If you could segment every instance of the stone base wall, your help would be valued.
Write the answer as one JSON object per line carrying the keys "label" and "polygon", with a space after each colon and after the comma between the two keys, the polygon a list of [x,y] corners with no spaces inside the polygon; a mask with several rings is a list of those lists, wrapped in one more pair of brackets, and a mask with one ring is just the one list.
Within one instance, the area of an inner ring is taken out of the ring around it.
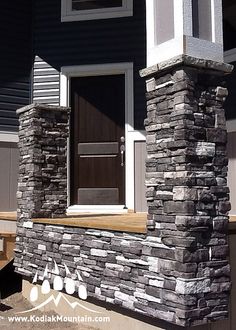
{"label": "stone base wall", "polygon": [[[161,319],[181,325],[199,324],[199,320],[206,324],[211,318],[211,307],[204,305],[204,296],[202,292],[202,306],[198,307],[198,300],[195,293],[197,288],[200,292],[203,286],[209,282],[204,278],[200,278],[197,286],[190,284],[186,289],[180,279],[178,283],[179,290],[175,291],[176,281],[174,270],[171,277],[170,262],[175,263],[175,250],[162,243],[161,238],[143,235],[99,230],[94,230],[63,226],[55,226],[35,223],[31,229],[19,227],[16,247],[14,264],[17,272],[32,279],[37,271],[42,277],[47,263],[49,270],[49,277],[51,284],[55,275],[54,270],[54,260],[58,264],[61,275],[65,278],[71,278],[65,273],[64,263],[69,267],[72,279],[79,272],[87,288],[88,296],[135,311],[153,318]],[[213,293],[210,300],[213,305],[217,304],[218,293]],[[167,266],[170,272],[166,276]],[[182,290],[188,290],[189,294]]]}
{"label": "stone base wall", "polygon": [[[219,282],[226,277],[228,282],[229,269],[227,265],[214,262],[202,264],[206,273],[197,279],[190,279],[186,281],[181,275],[185,271],[179,266],[183,263],[177,261],[179,253],[173,247],[163,244],[161,237],[153,237],[144,235],[98,230],[94,230],[63,226],[39,224],[34,224],[32,229],[25,228],[23,223],[18,229],[17,243],[16,244],[14,265],[17,272],[26,276],[31,282],[37,271],[41,280],[38,284],[42,284],[42,277],[47,264],[49,269],[48,278],[52,286],[53,280],[55,276],[54,261],[59,265],[60,274],[66,283],[67,278],[78,279],[75,271],[78,271],[84,282],[77,281],[77,287],[82,283],[87,286],[88,297],[92,297],[105,302],[120,306],[144,315],[183,326],[187,326],[207,323],[216,319],[224,319],[227,315],[228,294],[229,286],[224,282]],[[69,268],[71,275],[66,275],[64,264]]]}

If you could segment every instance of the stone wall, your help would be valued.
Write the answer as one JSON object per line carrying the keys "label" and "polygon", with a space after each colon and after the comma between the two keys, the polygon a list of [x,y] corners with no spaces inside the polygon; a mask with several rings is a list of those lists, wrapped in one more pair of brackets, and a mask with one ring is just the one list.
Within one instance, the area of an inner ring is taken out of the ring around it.
{"label": "stone wall", "polygon": [[[52,283],[54,276],[54,260],[59,266],[61,275],[65,278],[73,277],[78,270],[90,297],[120,306],[153,318],[158,318],[183,326],[202,324],[227,317],[230,285],[230,269],[228,259],[227,223],[228,219],[227,213],[230,207],[226,177],[227,171],[225,118],[222,105],[228,91],[217,83],[222,79],[222,69],[230,71],[231,67],[205,61],[198,61],[185,58],[161,67],[156,67],[143,71],[142,75],[147,77],[147,118],[145,122],[147,133],[147,194],[148,206],[147,235],[103,230],[92,230],[67,226],[33,223],[26,217],[18,222],[18,228],[14,262],[16,271],[32,279],[37,271],[42,276],[47,263],[49,270],[49,278]],[[20,212],[27,212],[26,199],[28,195],[24,194],[19,200]],[[71,275],[65,272],[64,263],[70,269]],[[21,125],[21,136],[27,134]],[[28,196],[35,202],[34,193]]]}

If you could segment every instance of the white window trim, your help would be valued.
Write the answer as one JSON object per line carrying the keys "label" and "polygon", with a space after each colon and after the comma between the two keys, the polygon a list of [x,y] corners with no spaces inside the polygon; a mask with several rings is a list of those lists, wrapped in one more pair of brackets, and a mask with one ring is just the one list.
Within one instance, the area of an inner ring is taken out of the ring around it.
{"label": "white window trim", "polygon": [[[134,210],[135,202],[134,198],[135,188],[134,154],[135,141],[145,141],[145,132],[134,130],[134,120],[133,87],[133,63],[129,62],[123,62],[125,63],[120,63],[98,64],[92,65],[70,66],[61,68],[60,83],[60,106],[68,106],[69,104],[70,87],[69,82],[71,77],[79,77],[90,76],[125,74],[125,139],[126,137],[125,145],[126,149],[125,156],[125,201],[125,205],[129,210]],[[70,183],[68,180],[68,195],[69,197]],[[68,171],[71,165],[68,162]],[[70,205],[68,197],[68,206]],[[68,179],[70,176],[68,172]]]}
{"label": "white window trim", "polygon": [[88,20],[103,19],[132,16],[133,14],[133,0],[122,0],[122,7],[115,7],[99,9],[75,11],[72,11],[72,0],[61,0],[61,22],[80,21]]}

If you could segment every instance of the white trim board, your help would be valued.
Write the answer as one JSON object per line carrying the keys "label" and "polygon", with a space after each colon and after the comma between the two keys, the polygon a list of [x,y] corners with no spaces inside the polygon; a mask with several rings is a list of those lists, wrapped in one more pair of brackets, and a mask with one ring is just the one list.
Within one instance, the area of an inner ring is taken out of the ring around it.
{"label": "white trim board", "polygon": [[236,48],[235,48],[228,50],[224,52],[224,61],[227,63],[235,62],[236,60]]}
{"label": "white trim board", "polygon": [[[70,87],[69,82],[71,77],[81,77],[90,76],[125,74],[125,138],[126,136],[125,146],[126,150],[125,155],[125,202],[128,209],[134,210],[134,186],[135,182],[134,163],[134,141],[145,141],[145,136],[144,132],[134,130],[134,120],[133,89],[133,62],[126,62],[122,63],[117,63],[99,64],[75,66],[62,67],[60,77],[60,106],[68,106],[69,104]],[[68,171],[71,165],[68,162]],[[68,178],[70,177],[68,172]],[[68,188],[69,186],[69,180],[68,182]],[[68,190],[68,196],[69,194],[69,188]],[[69,198],[68,200],[68,206],[69,204]]]}
{"label": "white trim board", "polygon": [[18,143],[19,139],[18,134],[18,132],[8,132],[0,131],[0,142],[7,142]]}
{"label": "white trim board", "polygon": [[212,20],[211,18],[212,34],[212,41],[209,41],[193,37],[192,14],[192,0],[174,0],[174,37],[160,44],[156,44],[155,35],[159,31],[156,31],[155,20],[157,19],[156,10],[157,10],[155,4],[157,0],[146,0],[146,26],[147,60],[147,67],[169,59],[178,55],[184,54],[196,57],[223,62],[223,45],[222,22],[222,0],[211,0]]}

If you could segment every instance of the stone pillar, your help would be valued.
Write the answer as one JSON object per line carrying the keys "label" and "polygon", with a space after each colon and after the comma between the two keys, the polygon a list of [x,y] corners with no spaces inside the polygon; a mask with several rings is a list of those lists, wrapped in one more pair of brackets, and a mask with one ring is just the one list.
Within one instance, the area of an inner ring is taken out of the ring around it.
{"label": "stone pillar", "polygon": [[19,164],[19,173],[17,199],[18,201],[18,220],[22,221],[37,217],[58,217],[66,214],[67,202],[67,140],[69,132],[68,130],[69,108],[36,104],[33,104],[17,110],[20,124],[19,131],[19,151],[20,155]]}
{"label": "stone pillar", "polygon": [[180,305],[176,304],[177,311],[183,325],[193,324],[204,323],[204,317],[208,316],[205,321],[223,319],[228,316],[228,306],[230,286],[230,269],[228,258],[229,253],[227,231],[228,213],[230,209],[229,192],[227,185],[227,161],[226,147],[227,137],[225,116],[223,105],[228,90],[220,84],[223,75],[232,71],[232,66],[207,60],[202,60],[187,56],[180,56],[141,71],[141,76],[146,78],[147,117],[145,124],[147,135],[147,148],[146,177],[148,212],[148,234],[159,237],[161,242],[174,251],[175,260],[162,258],[160,273],[171,285],[168,296],[168,290],[164,290],[164,300],[172,306],[171,291],[178,295]]}

